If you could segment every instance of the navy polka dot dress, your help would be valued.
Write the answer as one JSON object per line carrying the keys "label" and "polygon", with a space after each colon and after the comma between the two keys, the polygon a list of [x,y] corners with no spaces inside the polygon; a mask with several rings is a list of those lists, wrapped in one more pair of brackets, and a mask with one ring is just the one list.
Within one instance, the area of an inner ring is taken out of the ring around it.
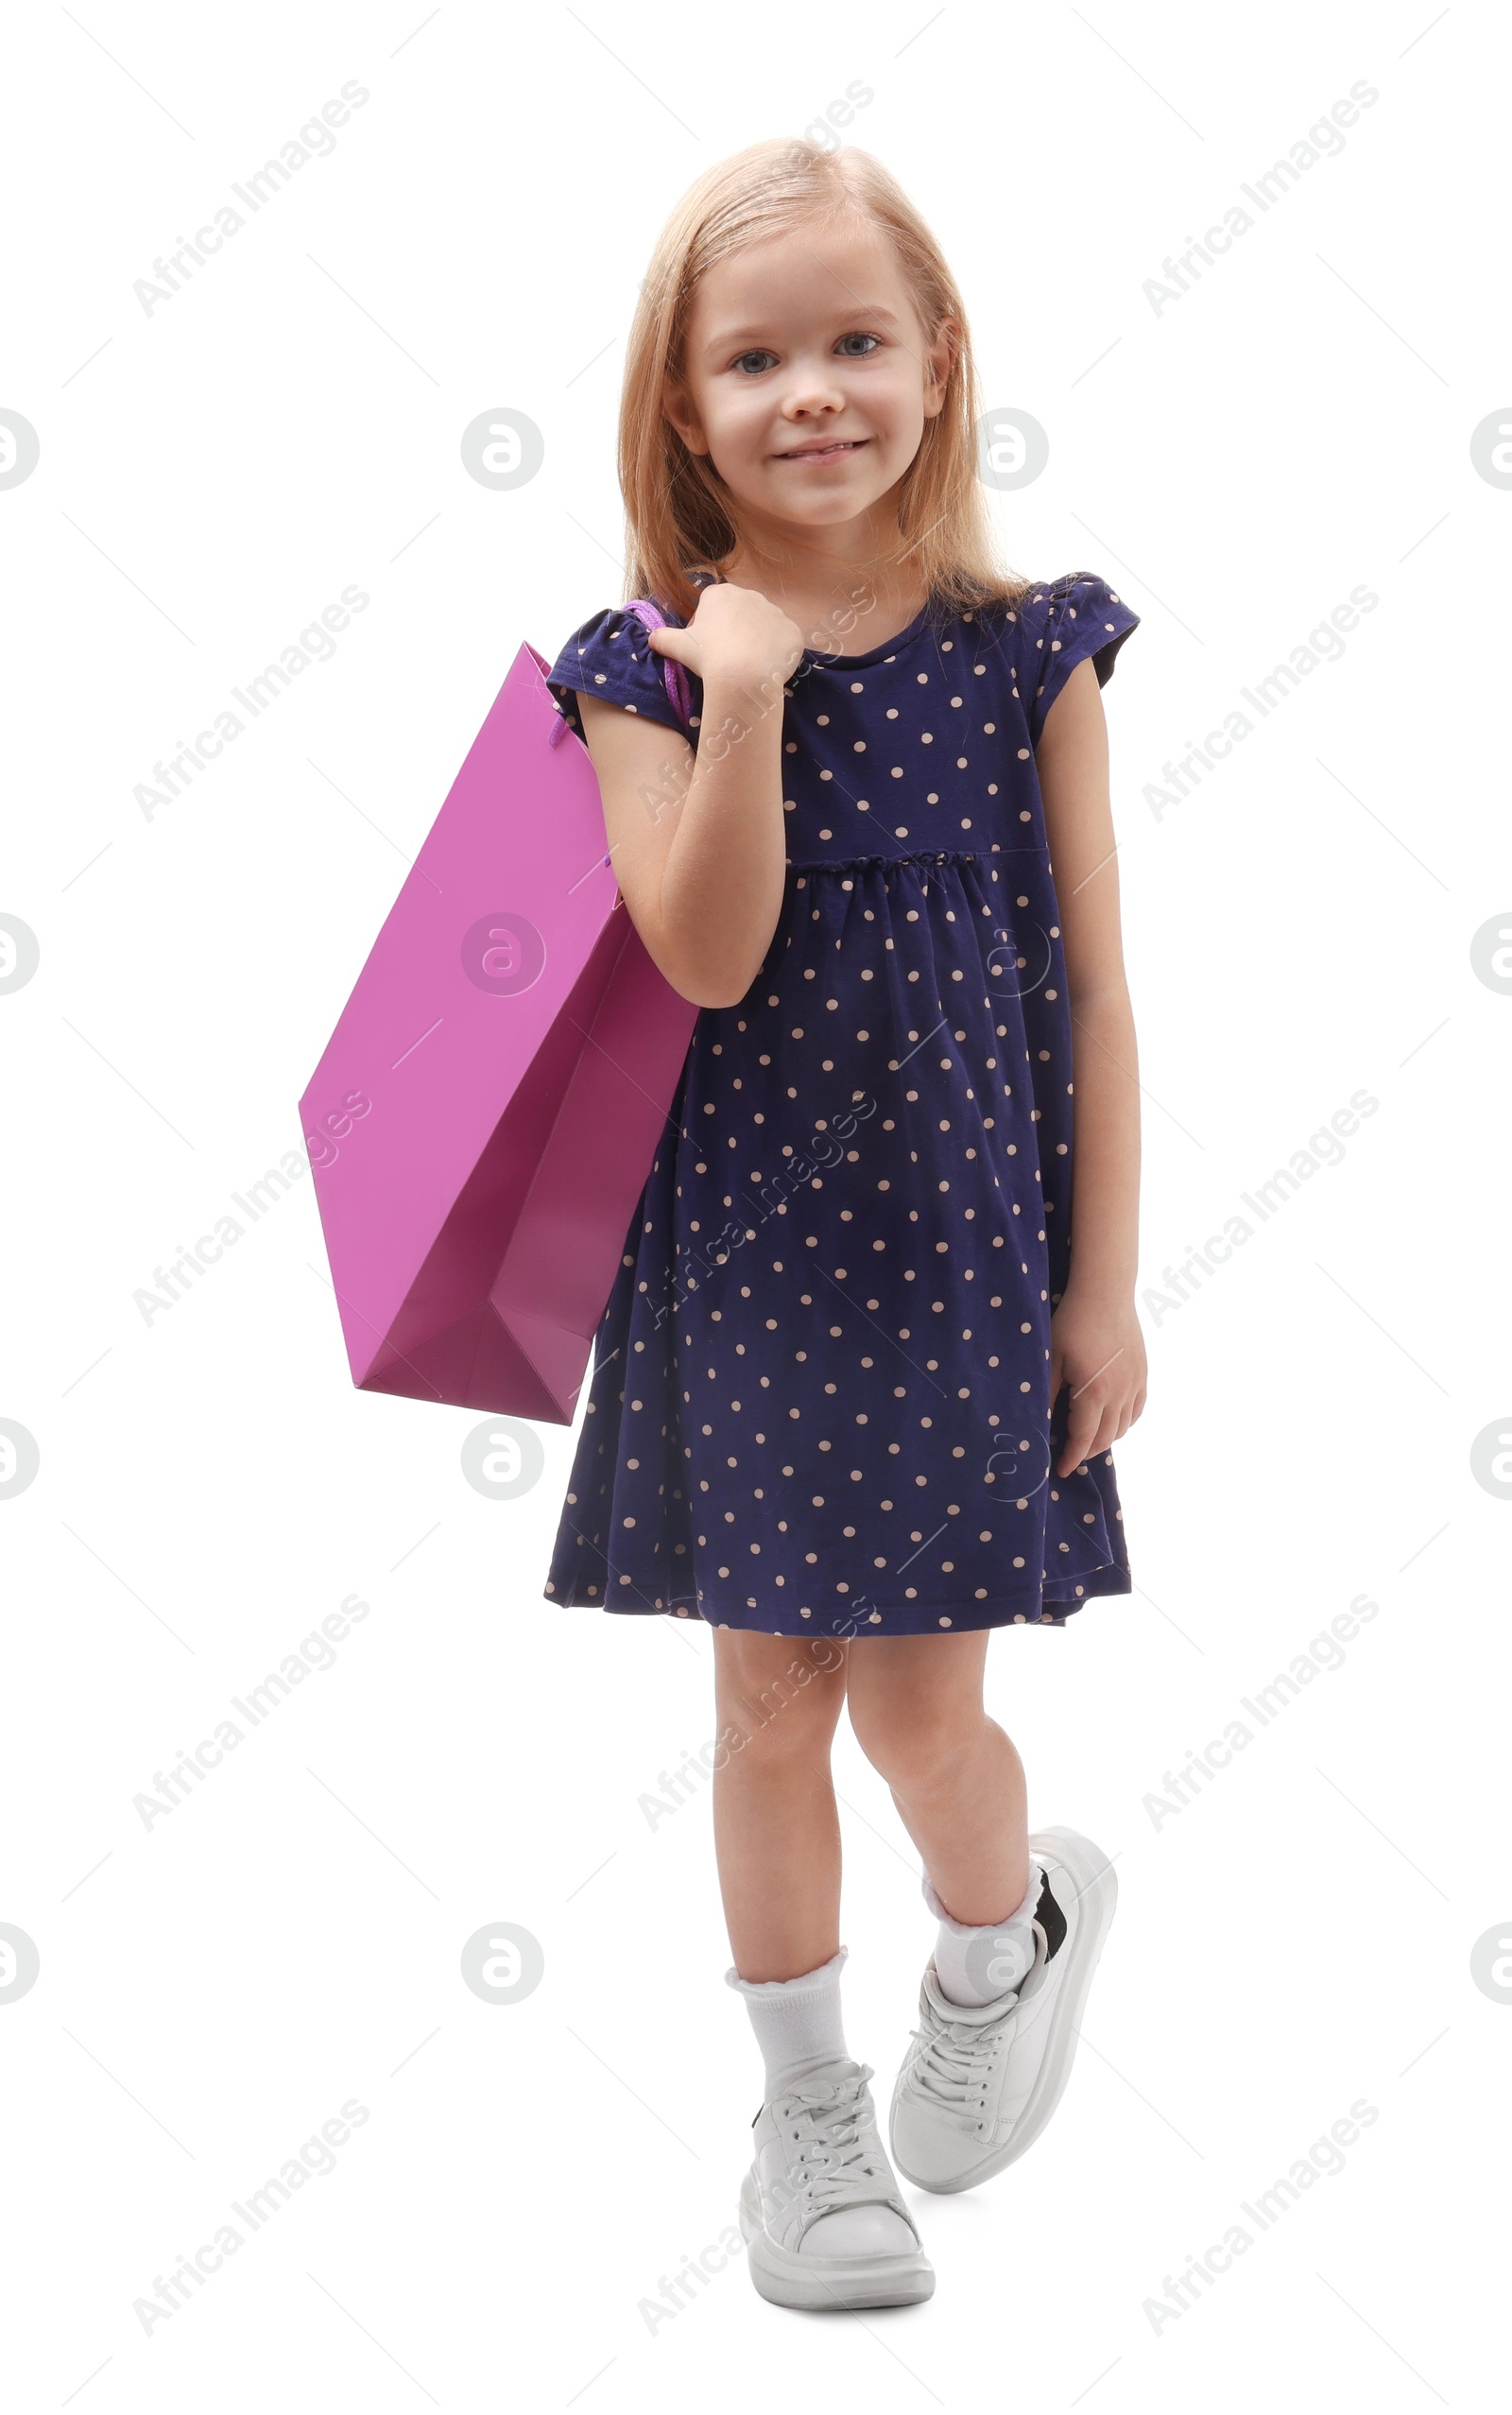
{"label": "navy polka dot dress", "polygon": [[[544,1594],[555,1601],[789,1635],[911,1635],[1027,1623],[1059,1626],[1091,1596],[1131,1591],[1111,1454],[1057,1475],[1069,1394],[1049,1399],[1049,1321],[1069,1277],[1073,1122],[1071,1029],[1060,927],[1034,751],[1049,708],[1075,664],[1091,657],[1103,683],[1138,616],[1095,575],[1074,574],[978,612],[927,611],[880,647],[844,657],[808,649],[785,687],[782,756],[788,868],[781,914],[765,963],[739,1005],[701,1010],[596,1341],[589,1398]],[[580,737],[576,694],[596,695],[679,730],[659,658],[634,616],[610,608],[576,630],[549,674],[552,692]]]}

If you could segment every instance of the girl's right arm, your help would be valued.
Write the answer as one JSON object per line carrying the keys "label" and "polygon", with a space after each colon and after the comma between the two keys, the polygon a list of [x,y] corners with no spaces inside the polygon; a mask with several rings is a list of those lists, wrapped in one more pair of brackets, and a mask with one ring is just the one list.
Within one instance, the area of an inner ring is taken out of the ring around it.
{"label": "girl's right arm", "polygon": [[599,783],[611,859],[626,906],[653,960],[678,992],[699,1007],[730,1007],[745,996],[767,951],[781,910],[786,869],[781,768],[783,684],[804,650],[799,628],[756,591],[725,582],[703,590],[687,629],[651,631],[653,649],[681,661],[702,681],[703,700],[696,756],[682,734],[593,696],[579,698],[582,726]]}

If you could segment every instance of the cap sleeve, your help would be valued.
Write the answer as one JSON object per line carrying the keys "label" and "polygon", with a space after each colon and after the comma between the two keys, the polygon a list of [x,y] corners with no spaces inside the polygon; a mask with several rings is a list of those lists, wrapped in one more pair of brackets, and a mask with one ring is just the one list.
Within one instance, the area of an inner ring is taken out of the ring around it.
{"label": "cap sleeve", "polygon": [[1139,617],[1102,578],[1091,573],[1069,574],[1031,592],[1021,606],[1021,694],[1026,708],[1032,743],[1039,745],[1047,714],[1077,663],[1090,658],[1094,662],[1099,686],[1106,685],[1124,640],[1139,624]]}
{"label": "cap sleeve", "polygon": [[[596,696],[688,735],[665,688],[664,659],[650,646],[644,627],[637,616],[617,605],[595,613],[572,633],[547,676],[547,684],[565,718],[580,739],[584,735],[577,696]],[[687,672],[696,714],[702,708],[699,682]]]}

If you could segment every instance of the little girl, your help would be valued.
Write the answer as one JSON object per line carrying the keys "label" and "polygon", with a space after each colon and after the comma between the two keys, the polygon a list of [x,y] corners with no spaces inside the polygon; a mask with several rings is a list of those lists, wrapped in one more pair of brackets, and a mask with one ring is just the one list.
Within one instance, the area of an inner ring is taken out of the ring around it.
{"label": "little girl", "polygon": [[[888,173],[866,152],[772,140],[734,155],[695,183],[664,231],[634,319],[619,428],[629,588],[661,610],[603,609],[576,630],[549,675],[553,695],[593,759],[621,895],[655,964],[700,1014],[598,1335],[589,1400],[545,1592],[559,1604],[703,1619],[712,1628],[718,1724],[713,1837],[734,1968],[765,2067],[740,2218],[757,2290],[782,2306],[866,2308],[927,2299],[935,2277],[894,2170],[937,2193],[971,2188],[1025,2152],[1060,2099],[1116,1889],[1108,1856],[1068,1827],[1027,1833],[1023,1767],[981,1691],[992,1629],[1061,1625],[1089,1599],[1131,1590],[1111,1448],[1144,1406],[1146,1360],[1134,1305],[1139,1130],[1136,1049],[1123,959],[1101,686],[1138,616],[1095,575],[1025,583],[997,563],[977,473],[978,398],[963,302],[930,231]],[[890,2109],[891,2162],[840,2018],[840,1837],[828,1753],[842,1704],[919,1851],[937,1935]],[[681,665],[693,707],[686,726],[669,693],[668,664]]]}

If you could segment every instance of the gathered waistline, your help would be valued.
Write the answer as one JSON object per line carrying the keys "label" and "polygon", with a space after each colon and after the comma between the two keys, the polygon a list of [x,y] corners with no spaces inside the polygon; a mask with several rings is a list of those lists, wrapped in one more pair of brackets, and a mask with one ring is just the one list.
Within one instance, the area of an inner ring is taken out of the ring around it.
{"label": "gathered waistline", "polygon": [[788,870],[799,872],[844,871],[908,864],[933,864],[981,861],[985,853],[1000,853],[1002,849],[995,848],[989,851],[959,850],[920,851],[895,854],[871,854],[841,858],[827,858],[802,862],[786,859]]}

